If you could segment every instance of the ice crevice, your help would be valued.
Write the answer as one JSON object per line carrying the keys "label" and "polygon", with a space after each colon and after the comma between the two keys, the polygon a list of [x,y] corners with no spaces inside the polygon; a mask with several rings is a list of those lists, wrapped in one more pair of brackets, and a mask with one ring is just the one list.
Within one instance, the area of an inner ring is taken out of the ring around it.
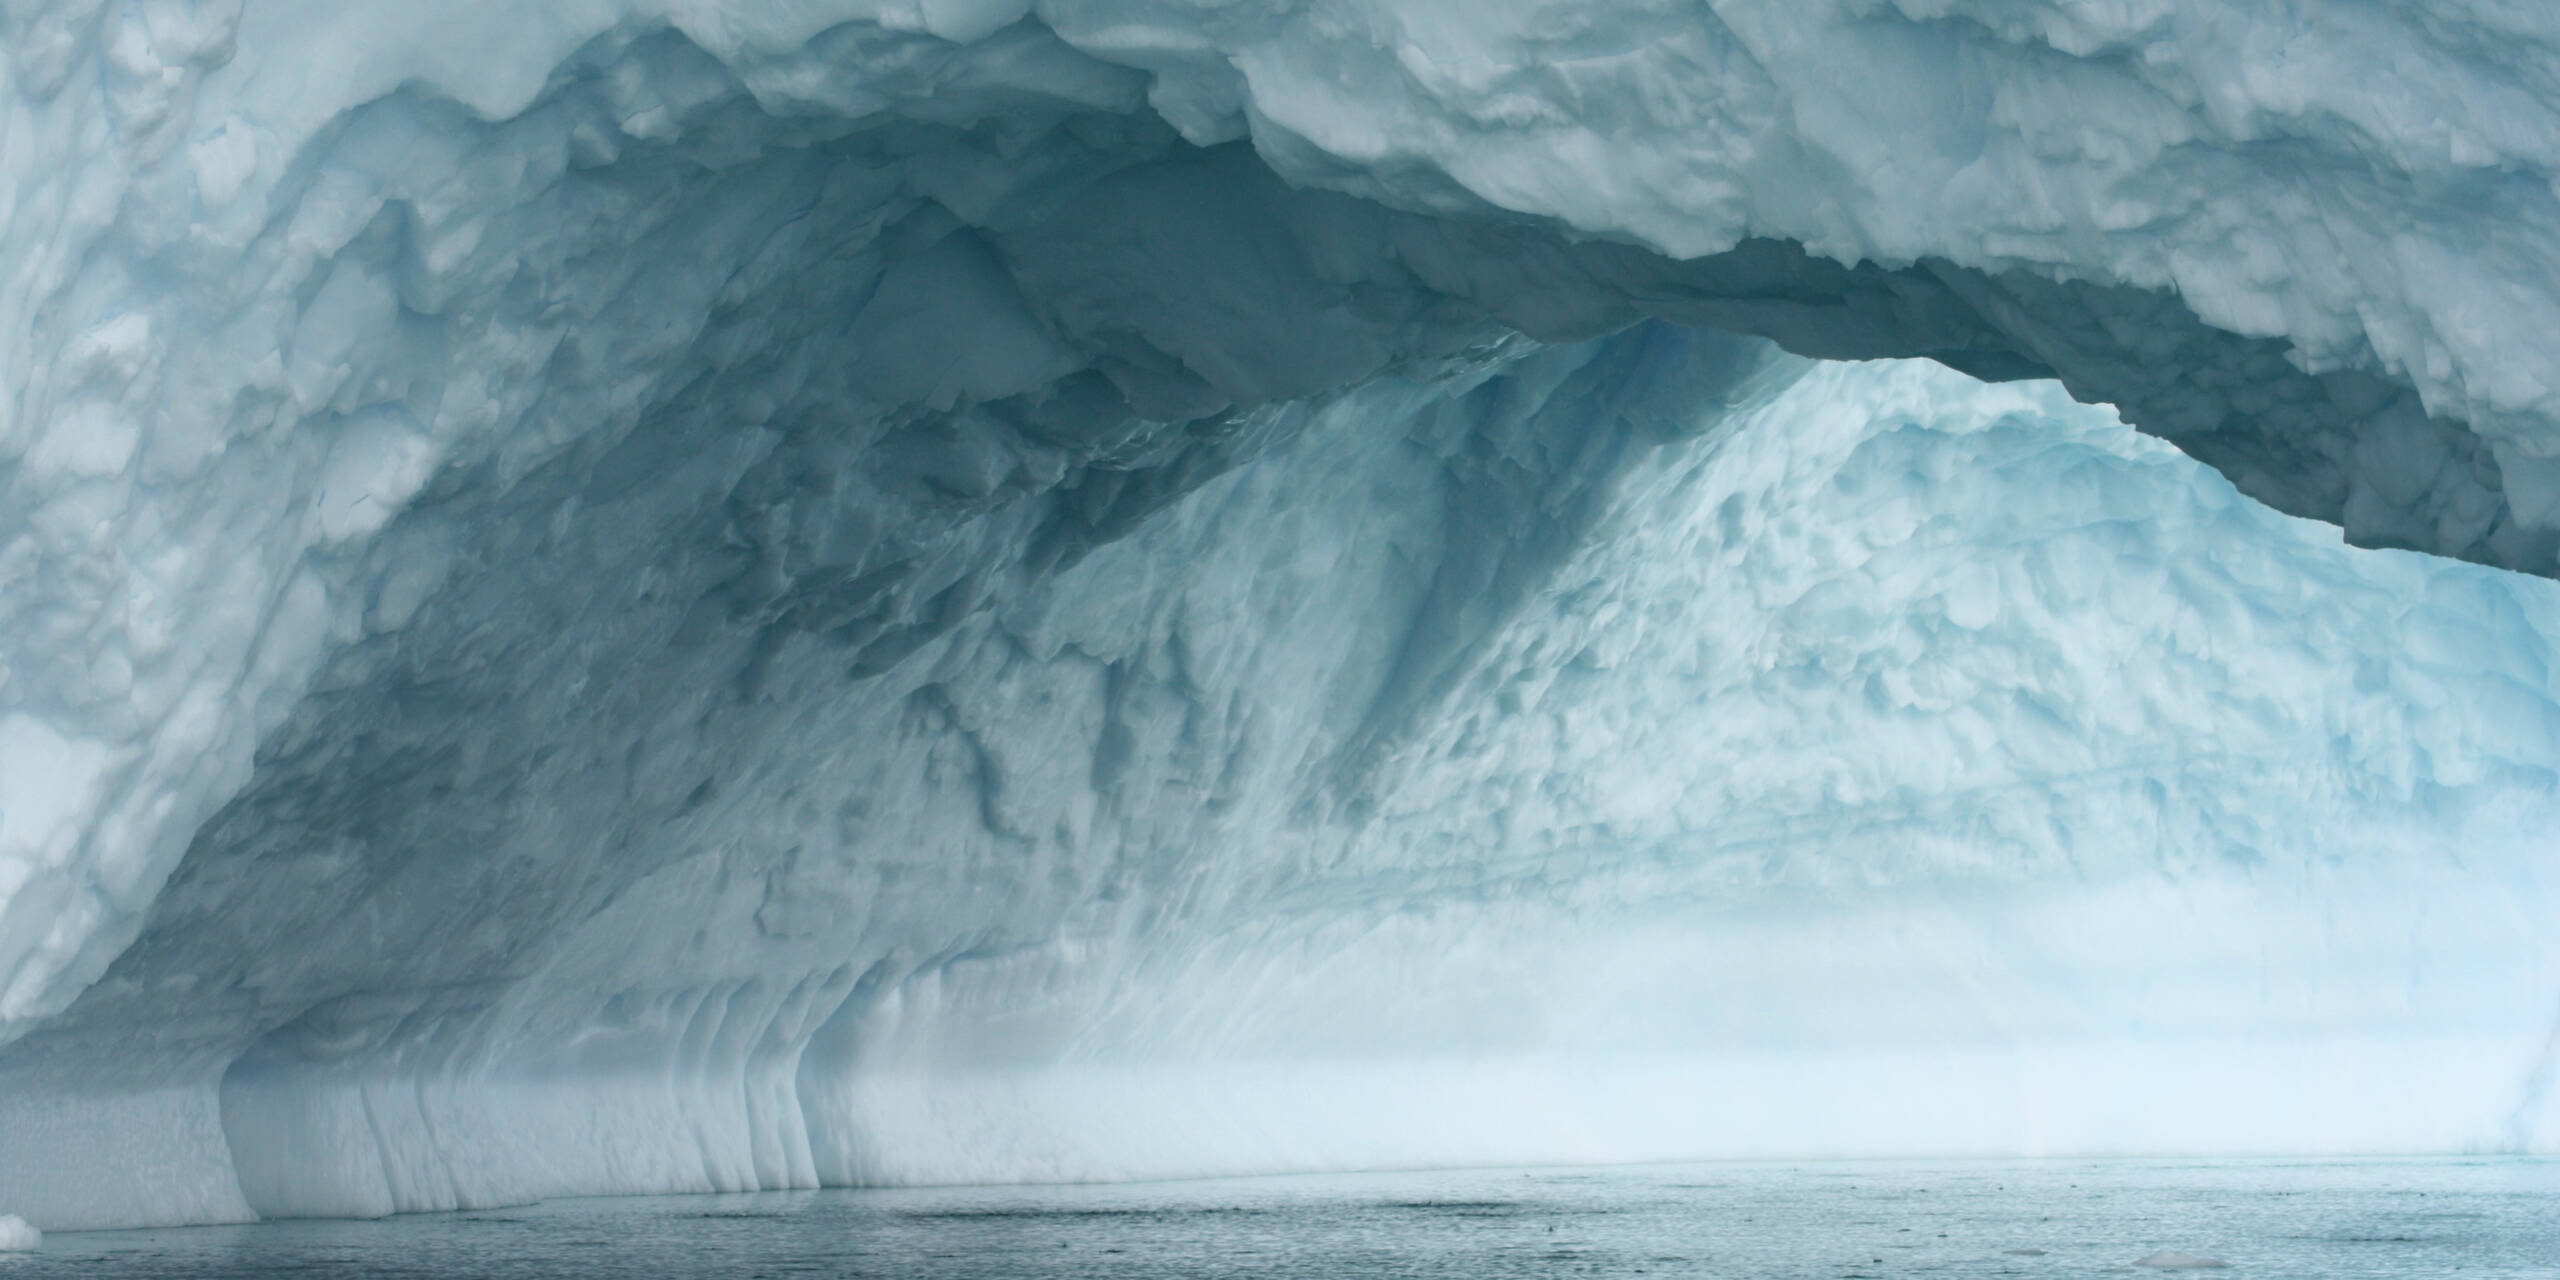
{"label": "ice crevice", "polygon": [[[1483,1159],[2122,1146],[2141,1089],[2183,1089],[2167,1148],[2270,1149],[2326,1132],[2353,1146],[2550,1145],[2544,1044],[2560,960],[2533,922],[2560,754],[2560,402],[2554,402],[2556,20],[2480,5],[2335,4],[2316,25],[2204,1],[2111,9],[2015,2],[1227,6],[1143,0],[381,6],[170,2],[25,4],[2,16],[0,257],[0,1207],[48,1229],[469,1207],[580,1193],[1235,1172]],[[1884,1072],[1949,1084],[1975,1112],[1789,1133],[1754,1119]],[[2474,1101],[2338,1126],[2352,1097],[2284,1083],[2322,1056]],[[2160,1029],[2229,1048],[2213,1085],[2168,1082],[2132,1040]],[[1463,1119],[1524,1096],[1550,1104],[1511,1129]]]}

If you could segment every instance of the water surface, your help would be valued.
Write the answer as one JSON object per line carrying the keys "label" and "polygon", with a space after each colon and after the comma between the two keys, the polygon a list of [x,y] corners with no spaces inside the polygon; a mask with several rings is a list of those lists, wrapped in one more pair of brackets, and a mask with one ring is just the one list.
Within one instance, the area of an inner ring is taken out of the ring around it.
{"label": "water surface", "polygon": [[[1010,1280],[1014,1278],[1301,1277],[1311,1280],[1542,1277],[1998,1277],[2196,1275],[2268,1277],[2560,1277],[2560,1161],[2450,1160],[1761,1163],[1318,1176],[1106,1186],[922,1189],[560,1201],[519,1209],[354,1222],[289,1222],[165,1231],[49,1235],[43,1253],[0,1262],[0,1280],[64,1277],[487,1277],[496,1280],[622,1276],[875,1277],[902,1280]],[[2164,1252],[2229,1263],[2228,1269],[2168,1272],[2137,1265]]]}

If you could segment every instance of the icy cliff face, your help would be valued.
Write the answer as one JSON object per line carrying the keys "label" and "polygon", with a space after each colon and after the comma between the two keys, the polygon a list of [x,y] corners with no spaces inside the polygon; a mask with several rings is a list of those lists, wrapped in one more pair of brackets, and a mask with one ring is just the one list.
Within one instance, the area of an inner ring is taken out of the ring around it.
{"label": "icy cliff face", "polygon": [[[2347,1034],[2441,996],[2438,1024],[2477,1055],[2435,1053],[2407,1071],[2458,1075],[2480,1112],[2431,1113],[2365,1139],[2448,1143],[2534,1141],[2550,951],[2531,931],[2479,922],[2478,885],[2548,900],[2532,860],[2555,748],[2549,592],[2537,582],[2450,562],[2358,553],[2244,500],[2047,384],[1987,389],[1952,372],[1804,367],[1797,357],[1924,356],[1992,380],[2054,377],[2286,511],[2341,524],[2350,540],[2557,572],[2560,19],[2489,3],[2325,7],[2314,19],[2225,4],[58,3],[13,8],[0,145],[0,1206],[46,1226],[389,1211],[561,1194],[879,1179],[1198,1171],[1596,1151],[1641,1125],[1454,1140],[1445,1127],[1285,1138],[1305,1116],[1193,1126],[1191,1143],[1114,1146],[1096,1091],[1174,1096],[1162,1078],[1126,1075],[1317,1047],[1334,1059],[1541,1053],[1610,1038],[1520,1031],[1651,961],[1735,973],[1736,954],[1682,951],[1711,926],[1679,911],[1971,884],[1967,919],[2011,919],[2039,886],[2218,883],[2248,867],[2288,887],[2203,890],[2222,924],[2274,931],[2263,973],[2210,968],[2097,999],[2084,1025],[2016,1012],[2067,1001],[2063,977],[1985,1003],[1907,1002],[1971,1044],[2103,1040],[2168,1019],[2159,990]],[[1738,1016],[1736,987],[1675,984],[1612,1024],[1694,1030],[1625,1053],[1854,1041],[1856,1021]],[[1835,954],[1844,916],[1805,926],[1806,991],[1838,994],[1911,958],[1883,945]],[[1449,952],[1458,937],[1549,939],[1522,952],[1589,987]],[[2032,952],[2103,990],[2125,940]],[[2431,901],[2444,923],[2393,934],[2379,905]],[[2324,947],[2394,978],[2305,977]],[[1514,1011],[1425,1017],[1422,991]],[[1949,962],[1964,988],[2026,951]],[[2307,1112],[2245,1142],[2284,1144],[2324,1124]],[[1404,997],[1338,975],[1407,968]],[[2088,1144],[2124,1136],[2062,1100]]]}

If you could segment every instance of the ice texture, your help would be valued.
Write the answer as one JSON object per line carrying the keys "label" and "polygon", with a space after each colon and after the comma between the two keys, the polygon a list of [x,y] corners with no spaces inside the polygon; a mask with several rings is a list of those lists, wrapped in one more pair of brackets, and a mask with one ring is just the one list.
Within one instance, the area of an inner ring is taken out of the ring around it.
{"label": "ice texture", "polygon": [[[1891,1070],[1961,1101],[1795,1142],[1848,1150],[2196,1145],[2549,1146],[2553,886],[2542,866],[2560,754],[2552,649],[2560,539],[2556,16],[2516,4],[1868,2],[1536,3],[866,0],[392,4],[114,2],[13,5],[0,25],[0,984],[0,1204],[51,1227],[397,1212],[569,1194],[965,1177],[1109,1176],[1784,1145],[1731,1111],[1609,1111],[1575,1073],[1602,1070],[1649,1104],[1709,1078],[1803,1117]],[[1543,1119],[1470,1126],[1472,1102],[1544,1097]],[[2386,1117],[2355,1101],[2380,1081],[2435,1101]]]}

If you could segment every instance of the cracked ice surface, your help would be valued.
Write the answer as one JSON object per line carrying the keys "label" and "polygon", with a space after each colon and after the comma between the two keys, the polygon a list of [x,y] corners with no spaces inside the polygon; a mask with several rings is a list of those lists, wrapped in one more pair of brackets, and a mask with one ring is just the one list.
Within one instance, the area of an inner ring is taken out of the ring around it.
{"label": "cracked ice surface", "polygon": [[[2052,377],[2221,470],[2242,493],[2383,543],[2551,574],[2558,18],[2511,4],[2335,3],[2312,19],[2197,3],[22,4],[0,18],[0,1205],[44,1226],[387,1211],[571,1192],[1655,1150],[1733,1125],[1592,1116],[1585,1125],[1456,1138],[1419,1120],[1301,1138],[1308,1094],[1150,1146],[1093,1097],[1179,1098],[1222,1078],[1182,1066],[1315,1046],[1352,1060],[1910,1042],[2038,1044],[2295,1025],[2360,1045],[2411,1017],[2459,1052],[2384,1047],[2374,1077],[2478,1099],[2344,1128],[2310,1102],[2226,1141],[2534,1142],[2548,945],[2529,926],[2552,782],[2551,596],[2490,569],[2339,547],[2043,385],[1985,386],[1904,366],[1807,372],[1741,339],[1676,336],[1649,320],[1760,334],[1804,356],[1922,356],[1989,378]],[[1862,895],[1947,893],[2017,948],[1911,940],[1930,932]],[[2124,1127],[2061,1087],[2063,1142],[2121,1143]],[[1842,994],[1940,974],[1887,1004]]]}

